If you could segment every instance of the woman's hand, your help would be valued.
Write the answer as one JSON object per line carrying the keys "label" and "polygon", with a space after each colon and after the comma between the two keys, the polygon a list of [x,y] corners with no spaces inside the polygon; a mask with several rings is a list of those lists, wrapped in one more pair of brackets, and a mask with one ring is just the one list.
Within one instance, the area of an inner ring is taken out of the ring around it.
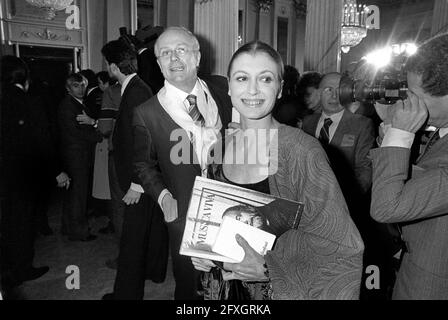
{"label": "woman's hand", "polygon": [[211,269],[216,266],[211,260],[198,258],[194,257],[191,257],[191,260],[196,270],[200,271],[209,272],[210,272]]}
{"label": "woman's hand", "polygon": [[256,282],[254,281],[268,281],[269,279],[266,274],[267,272],[266,268],[264,267],[265,263],[264,257],[254,250],[248,243],[244,238],[237,234],[235,238],[238,244],[243,248],[245,252],[245,256],[242,262],[238,263],[224,263],[224,269],[230,272],[223,272],[223,279],[226,280],[238,279],[239,280]]}

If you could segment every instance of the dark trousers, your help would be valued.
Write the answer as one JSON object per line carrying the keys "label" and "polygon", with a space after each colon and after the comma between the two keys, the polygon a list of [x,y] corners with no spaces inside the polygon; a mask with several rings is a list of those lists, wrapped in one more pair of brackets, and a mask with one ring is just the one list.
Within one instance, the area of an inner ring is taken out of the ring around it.
{"label": "dark trousers", "polygon": [[170,241],[170,248],[173,266],[173,272],[176,284],[175,291],[175,300],[199,300],[203,298],[197,293],[200,289],[200,272],[195,269],[191,261],[191,257],[180,255],[179,252],[182,240],[185,224],[185,219],[180,219],[172,223],[168,224],[168,229]]}
{"label": "dark trousers", "polygon": [[120,250],[118,260],[117,273],[114,286],[114,299],[121,300],[142,300],[144,296],[145,279],[149,279],[159,284],[165,280],[168,254],[168,234],[163,219],[163,215],[158,205],[146,195],[142,195],[138,204],[126,207],[124,215],[122,233],[120,241]]}
{"label": "dark trousers", "polygon": [[82,239],[88,236],[89,232],[87,212],[87,203],[89,195],[89,180],[91,177],[90,165],[86,163],[85,167],[76,167],[66,168],[71,179],[70,188],[65,192],[63,204],[62,223],[62,233],[67,235],[70,237]]}
{"label": "dark trousers", "polygon": [[30,192],[20,192],[8,192],[2,200],[1,205],[2,216],[1,223],[1,256],[0,260],[2,269],[2,273],[4,277],[17,275],[19,278],[22,273],[26,273],[32,266],[34,255],[34,247],[35,233],[34,222],[36,210],[36,197],[34,193]]}

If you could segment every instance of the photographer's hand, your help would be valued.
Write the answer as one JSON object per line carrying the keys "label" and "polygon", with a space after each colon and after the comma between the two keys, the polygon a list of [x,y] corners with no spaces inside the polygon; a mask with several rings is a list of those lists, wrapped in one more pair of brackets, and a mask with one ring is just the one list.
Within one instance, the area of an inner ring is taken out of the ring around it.
{"label": "photographer's hand", "polygon": [[377,113],[380,118],[384,123],[386,125],[391,124],[392,120],[393,107],[392,105],[382,104],[376,101],[374,106]]}
{"label": "photographer's hand", "polygon": [[415,133],[423,126],[426,121],[428,117],[428,110],[424,101],[418,97],[413,93],[409,91],[408,94],[408,99],[403,101],[399,101],[395,104],[393,108],[392,127],[403,130],[408,132]]}

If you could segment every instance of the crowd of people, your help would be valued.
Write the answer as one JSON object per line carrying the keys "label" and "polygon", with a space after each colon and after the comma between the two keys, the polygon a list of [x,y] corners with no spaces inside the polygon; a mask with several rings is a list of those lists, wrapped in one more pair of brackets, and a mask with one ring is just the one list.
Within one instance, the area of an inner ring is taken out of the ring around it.
{"label": "crowd of people", "polygon": [[[35,190],[50,190],[53,185],[63,189],[61,232],[71,241],[90,242],[98,238],[90,231],[88,220],[92,211],[104,213],[110,220],[100,233],[120,233],[119,257],[112,257],[108,264],[117,270],[113,292],[104,295],[105,300],[143,300],[146,279],[160,284],[165,280],[169,253],[172,259],[176,300],[365,299],[448,299],[448,242],[444,242],[448,220],[448,85],[448,34],[430,39],[406,63],[408,78],[408,98],[393,105],[345,106],[339,100],[340,72],[322,74],[312,71],[300,75],[296,68],[284,65],[279,53],[266,43],[255,41],[242,45],[229,62],[227,77],[200,73],[201,51],[199,42],[194,34],[182,27],[148,29],[107,43],[101,50],[108,70],[95,73],[91,69],[71,74],[66,79],[67,96],[59,103],[57,114],[58,134],[52,133],[42,111],[43,103],[28,93],[30,74],[27,66],[20,58],[9,56],[2,57],[2,118],[1,283],[4,290],[41,277],[50,267],[33,267],[34,241],[39,220],[46,219],[38,202],[49,195]],[[254,250],[242,236],[236,238],[246,255],[241,263],[223,263],[179,254],[193,184],[197,175],[303,203],[304,210],[298,227],[279,236],[272,250],[263,256]],[[412,144],[421,146],[415,134],[428,126],[437,128],[417,156],[411,156]],[[221,141],[236,141],[241,150],[223,143],[223,162],[211,162],[210,151]],[[188,161],[180,163],[172,160],[172,150],[187,140]],[[278,143],[263,138],[263,149],[271,151],[261,155],[258,135],[245,134],[253,130],[278,137]],[[379,286],[366,286],[369,266],[377,266]],[[247,160],[257,153],[256,163],[234,163],[235,152],[241,152]],[[232,122],[232,108],[239,112],[239,122]],[[177,141],[171,134],[180,131]],[[114,220],[122,216],[122,224]]]}

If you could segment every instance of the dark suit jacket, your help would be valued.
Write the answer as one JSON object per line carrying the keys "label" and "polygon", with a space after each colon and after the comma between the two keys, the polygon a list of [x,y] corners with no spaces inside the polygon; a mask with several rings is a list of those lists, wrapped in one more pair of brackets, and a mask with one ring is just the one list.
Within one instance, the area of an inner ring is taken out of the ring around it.
{"label": "dark suit jacket", "polygon": [[89,93],[85,99],[85,104],[89,110],[92,118],[94,119],[98,119],[100,115],[101,110],[103,93],[99,87],[96,87]]}
{"label": "dark suit jacket", "polygon": [[[375,140],[374,127],[371,120],[363,116],[354,114],[347,110],[345,110],[340,122],[330,143],[329,146],[324,147],[330,160],[332,167],[345,195],[360,190],[362,194],[368,192],[371,186],[371,162],[368,158],[368,153],[374,146]],[[314,137],[316,132],[317,125],[321,114],[314,114],[304,118],[302,129],[306,132]]]}
{"label": "dark suit jacket", "polygon": [[103,138],[100,132],[90,125],[82,125],[77,122],[76,117],[84,111],[91,117],[91,114],[90,110],[70,95],[67,95],[58,107],[58,123],[60,135],[60,147],[61,157],[64,168],[83,168],[87,165],[93,166],[92,160],[95,144],[102,141]]}
{"label": "dark suit jacket", "polygon": [[132,158],[134,141],[132,123],[134,109],[148,100],[154,95],[149,87],[138,75],[131,79],[124,92],[122,98],[119,111],[117,117],[113,137],[114,156],[117,174],[120,186],[125,193],[128,190],[132,182],[140,185],[138,178],[134,173],[132,162]]}
{"label": "dark suit jacket", "polygon": [[406,223],[402,228],[404,241],[405,239],[409,252],[405,254],[398,275],[393,295],[395,299],[448,299],[448,155],[448,135],[435,143],[430,150],[420,158],[410,175],[410,150],[404,148],[388,147],[371,150],[371,155],[373,162],[373,182],[371,212],[372,217],[381,223]]}
{"label": "dark suit jacket", "polygon": [[[167,188],[178,202],[178,213],[180,219],[185,218],[195,177],[201,175],[201,170],[199,164],[174,164],[170,158],[171,149],[181,141],[189,141],[188,134],[177,125],[161,106],[156,95],[149,101],[137,108],[134,119],[135,134],[136,140],[134,156],[135,171],[139,178],[145,191],[156,201],[163,190]],[[221,135],[231,120],[231,111],[232,107],[226,84],[222,77],[213,76],[205,80],[217,105],[223,127]],[[170,135],[176,129],[185,132],[177,141],[170,141]],[[191,159],[194,153],[193,146],[189,144],[189,154]]]}
{"label": "dark suit jacket", "polygon": [[35,192],[36,188],[43,188],[44,184],[50,186],[55,184],[57,175],[62,171],[58,159],[56,151],[55,143],[51,135],[50,126],[41,101],[32,97],[16,86],[8,86],[4,88],[1,104],[1,131],[1,149],[3,160],[0,181],[6,191],[30,191]]}
{"label": "dark suit jacket", "polygon": [[157,59],[154,53],[154,48],[149,48],[138,55],[138,74],[141,79],[150,87],[153,93],[157,93],[164,85],[164,78],[159,66],[157,62]]}

